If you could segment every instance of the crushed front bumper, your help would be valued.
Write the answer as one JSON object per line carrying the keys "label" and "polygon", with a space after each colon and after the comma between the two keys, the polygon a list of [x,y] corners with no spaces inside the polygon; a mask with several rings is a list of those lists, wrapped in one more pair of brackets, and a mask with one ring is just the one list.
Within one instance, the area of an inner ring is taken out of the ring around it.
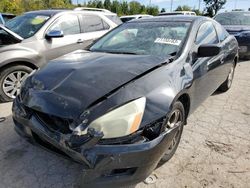
{"label": "crushed front bumper", "polygon": [[39,121],[36,116],[31,114],[27,115],[23,106],[16,99],[13,104],[13,117],[16,132],[23,137],[34,143],[44,144],[52,147],[54,151],[60,151],[74,160],[83,164],[83,172],[81,180],[82,187],[98,187],[99,185],[102,187],[118,187],[132,185],[142,181],[149,175],[150,175],[155,168],[166,150],[169,146],[177,130],[178,129],[173,129],[169,132],[165,132],[156,138],[150,141],[146,141],[141,143],[113,145],[105,145],[96,143],[100,139],[98,134],[92,134],[90,139],[80,147],[76,148],[71,148],[68,144],[68,135],[62,134],[57,132],[53,132]]}

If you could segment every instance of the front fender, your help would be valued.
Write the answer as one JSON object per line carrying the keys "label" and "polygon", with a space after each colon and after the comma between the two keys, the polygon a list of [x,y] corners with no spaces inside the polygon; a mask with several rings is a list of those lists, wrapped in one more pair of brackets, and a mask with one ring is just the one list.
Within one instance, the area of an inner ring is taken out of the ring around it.
{"label": "front fender", "polygon": [[31,49],[22,47],[5,47],[0,50],[1,57],[0,64],[0,68],[14,62],[27,62],[34,65],[34,67],[41,67],[45,62],[45,61],[44,57],[40,55],[35,51]]}
{"label": "front fender", "polygon": [[123,104],[140,97],[145,96],[147,100],[143,119],[141,125],[142,127],[147,125],[167,115],[171,111],[173,103],[183,94],[187,92],[192,83],[193,79],[192,69],[190,65],[184,65],[177,62],[173,62],[173,63],[163,66],[151,72],[129,84],[104,99],[100,102],[83,113],[82,119],[88,119],[89,123],[99,117],[103,115],[109,111]]}

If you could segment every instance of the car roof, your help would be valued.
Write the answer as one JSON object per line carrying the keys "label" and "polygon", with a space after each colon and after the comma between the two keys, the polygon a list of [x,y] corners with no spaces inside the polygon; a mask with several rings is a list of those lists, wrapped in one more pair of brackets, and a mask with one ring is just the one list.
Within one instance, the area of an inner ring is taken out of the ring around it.
{"label": "car roof", "polygon": [[49,10],[40,10],[27,12],[24,14],[35,14],[47,16],[51,17],[59,13],[66,12],[70,12],[74,13],[76,12],[86,14],[104,15],[116,15],[115,13],[109,12],[94,11],[88,10],[84,11],[86,10],[80,10],[64,9],[51,9]]}
{"label": "car roof", "polygon": [[217,15],[221,14],[225,14],[238,13],[246,14],[250,14],[250,11],[232,11],[228,12],[222,12],[217,14]]}
{"label": "car roof", "polygon": [[199,19],[212,20],[208,18],[203,16],[195,16],[187,15],[189,16],[185,15],[172,15],[170,16],[162,16],[148,17],[141,19],[135,19],[128,22],[143,22],[147,21],[154,22],[175,21],[192,22]]}
{"label": "car roof", "polygon": [[50,17],[54,15],[62,12],[70,11],[72,10],[64,9],[52,9],[50,10],[40,10],[27,12],[24,14],[37,14],[46,16],[50,16]]}

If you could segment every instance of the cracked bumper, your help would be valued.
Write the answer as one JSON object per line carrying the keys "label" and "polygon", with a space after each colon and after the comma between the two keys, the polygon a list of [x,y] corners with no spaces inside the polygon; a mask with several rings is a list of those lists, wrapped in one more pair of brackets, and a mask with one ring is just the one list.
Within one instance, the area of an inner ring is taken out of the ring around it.
{"label": "cracked bumper", "polygon": [[[72,149],[66,142],[68,136],[57,132],[58,133],[53,132],[41,123],[32,113],[29,118],[25,118],[22,106],[15,100],[13,104],[13,118],[15,125],[15,129],[18,134],[32,142],[39,143],[39,140],[49,146],[53,147],[52,151],[61,151],[74,160],[83,164],[83,172],[81,180],[82,187],[96,187],[99,185],[103,187],[118,187],[132,185],[142,181],[149,175],[150,175],[155,168],[166,150],[169,146],[173,137],[175,136],[176,129],[163,133],[154,140],[141,143],[116,145],[99,145],[92,141],[96,139],[95,135],[87,142],[80,147]],[[89,147],[84,147],[91,142],[96,144]]]}

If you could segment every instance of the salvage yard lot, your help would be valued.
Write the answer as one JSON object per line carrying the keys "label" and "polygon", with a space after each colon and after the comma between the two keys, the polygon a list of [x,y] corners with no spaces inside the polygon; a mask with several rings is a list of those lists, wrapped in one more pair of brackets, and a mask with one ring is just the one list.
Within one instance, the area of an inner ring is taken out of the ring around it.
{"label": "salvage yard lot", "polygon": [[[154,184],[148,185],[140,183],[135,188],[168,187],[172,188],[189,187],[241,187],[245,188],[250,187],[250,88],[250,61],[246,61],[238,64],[233,85],[231,89],[226,93],[221,94],[217,93],[207,99],[188,120],[188,124],[184,129],[183,136],[179,147],[173,158],[167,163],[155,171],[158,178]],[[81,175],[81,166],[66,159],[43,150],[28,143],[19,137],[14,131],[11,116],[11,102],[4,104],[0,104],[0,117],[4,116],[7,118],[5,122],[0,123],[0,188],[14,187],[23,188],[48,187],[64,188],[79,187]]]}

